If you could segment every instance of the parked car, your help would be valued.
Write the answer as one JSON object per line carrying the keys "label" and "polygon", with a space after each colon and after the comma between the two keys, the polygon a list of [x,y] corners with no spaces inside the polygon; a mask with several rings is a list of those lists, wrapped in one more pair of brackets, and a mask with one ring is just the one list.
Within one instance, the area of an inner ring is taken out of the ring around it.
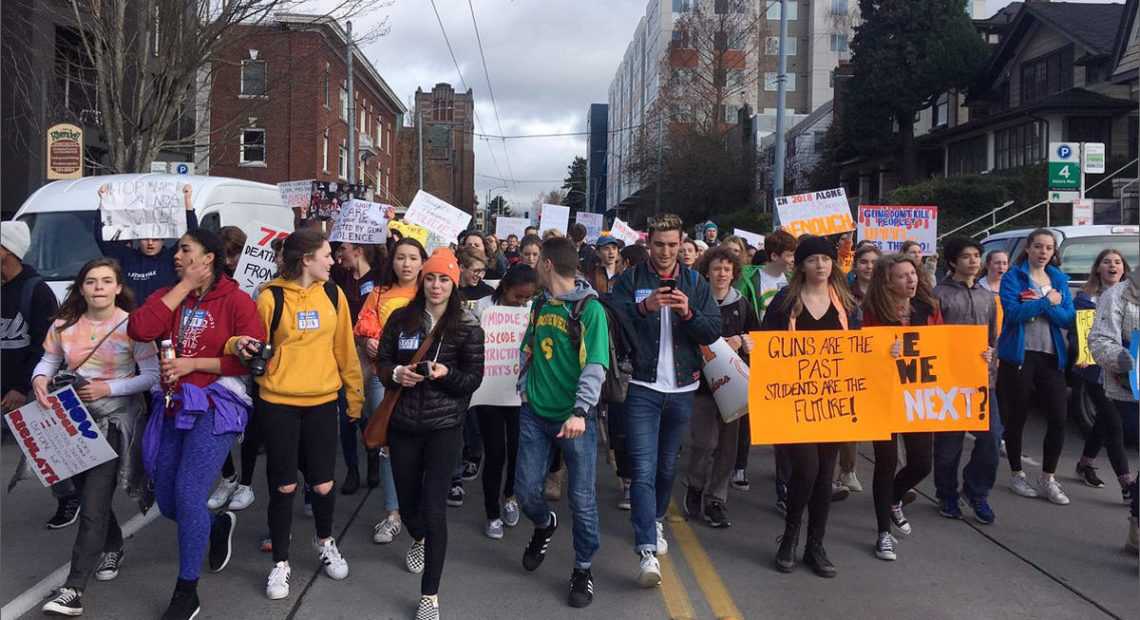
{"label": "parked car", "polygon": [[[1062,269],[1070,278],[1070,289],[1074,294],[1085,282],[1096,256],[1105,248],[1118,249],[1132,267],[1140,265],[1140,225],[1091,225],[1087,226],[1063,226],[1050,228],[1057,241],[1057,249]],[[1078,380],[1070,371],[1067,375],[1067,382],[1071,389],[1068,406],[1070,418],[1082,432],[1087,434],[1095,420],[1096,412],[1089,396],[1085,393],[1084,382]],[[1028,234],[1033,229],[1022,229],[997,233],[987,237],[981,242],[987,253],[992,250],[1004,250],[1010,254],[1011,261],[1016,258],[1023,248]],[[1124,421],[1126,441],[1135,441],[1139,420],[1135,417]]]}
{"label": "parked car", "polygon": [[31,232],[31,244],[24,261],[35,267],[60,299],[64,296],[68,285],[83,264],[101,255],[93,234],[94,213],[99,203],[98,188],[105,183],[170,178],[192,185],[192,199],[200,226],[215,231],[224,226],[237,226],[253,237],[257,232],[255,222],[273,225],[286,230],[293,230],[293,212],[282,204],[278,188],[273,185],[231,178],[189,175],[121,174],[89,177],[49,183],[32,194],[17,212],[15,218],[28,224]]}

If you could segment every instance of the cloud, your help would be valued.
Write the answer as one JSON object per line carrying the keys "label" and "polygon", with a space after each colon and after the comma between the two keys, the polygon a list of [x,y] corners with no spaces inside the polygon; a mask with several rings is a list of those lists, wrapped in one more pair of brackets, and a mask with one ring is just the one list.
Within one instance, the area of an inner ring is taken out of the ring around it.
{"label": "cloud", "polygon": [[[518,135],[584,132],[589,104],[607,102],[609,86],[646,6],[645,0],[474,0],[473,5],[499,116],[496,120],[467,1],[459,0],[435,0],[465,83],[476,97],[477,132],[498,135]],[[429,0],[397,0],[386,11],[390,30],[386,36],[361,44],[361,49],[401,99],[409,105],[417,88],[428,90],[436,83],[449,82],[458,90],[463,87]],[[528,206],[538,193],[560,185],[574,156],[586,156],[585,136],[552,138],[503,140],[477,138],[476,144],[476,193],[484,202],[487,190],[505,183],[492,177],[543,183],[518,182],[505,189],[494,189],[493,194],[503,193],[511,204]],[[364,33],[377,24],[383,15],[375,14],[358,19],[353,28]]]}

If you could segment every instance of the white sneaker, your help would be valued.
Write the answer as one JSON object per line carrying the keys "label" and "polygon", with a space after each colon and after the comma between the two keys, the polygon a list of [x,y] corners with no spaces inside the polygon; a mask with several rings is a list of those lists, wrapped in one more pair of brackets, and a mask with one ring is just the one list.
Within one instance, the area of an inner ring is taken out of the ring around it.
{"label": "white sneaker", "polygon": [[277,600],[285,598],[289,595],[289,581],[291,570],[290,566],[284,562],[277,562],[274,567],[269,576],[266,588],[266,596],[271,600]]}
{"label": "white sneaker", "polygon": [[335,539],[330,538],[322,544],[316,539],[313,540],[325,573],[331,578],[335,580],[344,580],[348,575],[348,567],[347,563],[341,555],[336,545]]}
{"label": "white sneaker", "polygon": [[1010,489],[1015,493],[1021,496],[1029,498],[1034,498],[1038,497],[1038,493],[1028,482],[1024,472],[1016,472],[1011,476]]}
{"label": "white sneaker", "polygon": [[1061,488],[1060,484],[1053,478],[1046,479],[1042,476],[1037,479],[1037,494],[1046,498],[1052,503],[1059,505],[1068,505],[1070,501]]}
{"label": "white sneaker", "polygon": [[246,485],[238,485],[238,486],[229,502],[228,509],[232,511],[239,511],[248,508],[255,500],[255,496],[251,487]]}
{"label": "white sneaker", "polygon": [[657,538],[656,547],[656,555],[663,555],[668,553],[668,544],[665,538],[663,522],[657,520],[656,525]]}
{"label": "white sneaker", "polygon": [[504,534],[504,522],[500,519],[495,519],[488,522],[485,528],[485,535],[491,539],[502,539]]}
{"label": "white sneaker", "polygon": [[841,472],[840,479],[840,483],[845,486],[852,492],[861,492],[863,489],[854,471],[850,472]]}
{"label": "white sneaker", "polygon": [[648,588],[657,586],[661,583],[660,564],[653,552],[646,550],[641,553],[640,565],[638,577],[638,583],[641,587]]}
{"label": "white sneaker", "polygon": [[377,544],[384,544],[392,542],[395,536],[399,535],[402,530],[402,522],[389,515],[386,519],[376,524],[374,528],[373,542]]}
{"label": "white sneaker", "polygon": [[223,477],[209,498],[207,505],[210,510],[218,510],[229,503],[239,485],[236,477],[232,480],[227,480]]}

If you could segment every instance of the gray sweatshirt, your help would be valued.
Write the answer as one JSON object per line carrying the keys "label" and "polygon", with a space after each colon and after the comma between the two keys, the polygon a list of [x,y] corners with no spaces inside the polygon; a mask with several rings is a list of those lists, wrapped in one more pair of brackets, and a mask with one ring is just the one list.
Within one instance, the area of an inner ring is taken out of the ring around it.
{"label": "gray sweatshirt", "polygon": [[1127,354],[1127,343],[1131,338],[1134,330],[1140,329],[1140,267],[1136,267],[1126,279],[1103,292],[1098,299],[1095,319],[1089,335],[1089,346],[1091,355],[1104,374],[1104,388],[1107,398],[1118,401],[1132,401],[1132,395],[1120,363],[1121,354]]}

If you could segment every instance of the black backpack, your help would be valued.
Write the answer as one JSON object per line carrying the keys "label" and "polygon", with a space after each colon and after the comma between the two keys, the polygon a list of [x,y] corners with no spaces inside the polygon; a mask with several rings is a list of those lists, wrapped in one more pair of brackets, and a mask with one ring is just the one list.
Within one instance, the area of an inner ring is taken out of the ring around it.
{"label": "black backpack", "polygon": [[[608,295],[599,298],[596,294],[591,293],[576,301],[568,310],[568,335],[575,352],[580,347],[581,337],[581,325],[580,318],[586,304],[595,299],[601,304],[606,316],[609,339],[609,362],[601,389],[600,402],[624,403],[632,373],[633,345],[632,330],[628,325],[620,306]],[[536,327],[538,318],[545,301],[545,295],[541,295],[534,301],[531,321]],[[530,347],[533,355],[535,332],[532,328]]]}
{"label": "black backpack", "polygon": [[[267,338],[271,343],[282,318],[284,299],[284,292],[282,288],[278,286],[272,286],[268,287],[274,299],[274,306],[270,329]],[[339,290],[336,284],[330,280],[325,282],[323,287],[335,310],[338,310],[339,294]]]}

